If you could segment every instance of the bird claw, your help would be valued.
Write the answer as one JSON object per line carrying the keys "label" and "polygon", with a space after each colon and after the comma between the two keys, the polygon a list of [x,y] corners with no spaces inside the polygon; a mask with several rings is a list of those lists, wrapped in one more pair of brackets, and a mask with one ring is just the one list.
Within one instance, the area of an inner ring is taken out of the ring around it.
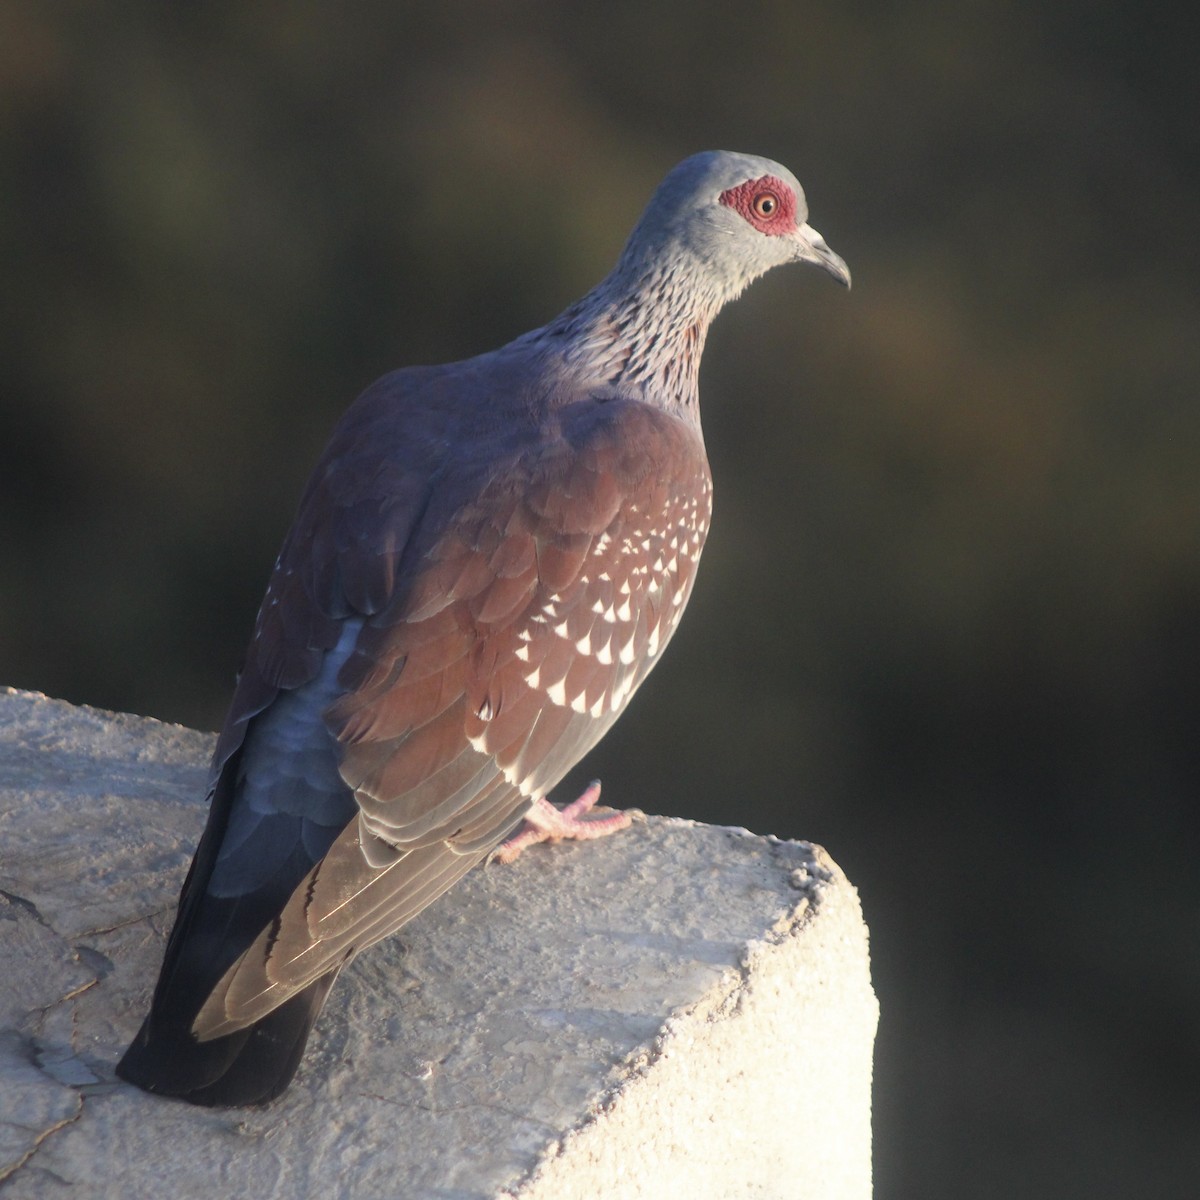
{"label": "bird claw", "polygon": [[629,826],[633,820],[633,813],[617,810],[605,810],[605,816],[584,817],[592,810],[600,796],[601,785],[598,780],[592,782],[580,797],[560,810],[544,798],[539,798],[526,815],[522,828],[493,851],[490,859],[506,865],[512,863],[527,847],[543,841],[584,840],[607,836]]}

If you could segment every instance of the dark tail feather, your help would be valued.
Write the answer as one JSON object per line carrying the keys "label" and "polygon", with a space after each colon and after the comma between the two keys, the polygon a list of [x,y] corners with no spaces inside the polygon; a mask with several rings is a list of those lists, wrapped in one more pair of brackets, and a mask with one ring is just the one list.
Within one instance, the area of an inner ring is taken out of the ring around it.
{"label": "dark tail feather", "polygon": [[249,1028],[204,1043],[194,1039],[186,1024],[166,1019],[153,1010],[116,1068],[119,1077],[149,1092],[175,1097],[201,1106],[228,1107],[264,1104],[284,1091],[297,1070],[308,1038],[336,976],[337,970],[327,973]]}

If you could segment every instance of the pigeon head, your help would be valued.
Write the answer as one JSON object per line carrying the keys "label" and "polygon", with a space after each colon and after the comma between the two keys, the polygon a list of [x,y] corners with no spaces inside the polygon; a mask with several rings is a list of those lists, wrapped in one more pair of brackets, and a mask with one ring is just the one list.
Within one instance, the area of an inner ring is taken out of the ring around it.
{"label": "pigeon head", "polygon": [[724,151],[699,153],[683,161],[666,176],[631,235],[621,259],[626,267],[643,268],[666,257],[690,264],[722,303],[738,295],[749,283],[773,267],[791,262],[806,262],[820,266],[849,288],[851,275],[845,261],[828,247],[820,233],[807,223],[808,207],[800,184],[788,169],[770,159]]}
{"label": "pigeon head", "polygon": [[532,343],[548,350],[553,360],[587,381],[634,385],[652,403],[690,410],[698,421],[698,370],[707,330],[720,309],[770,268],[792,262],[814,263],[849,288],[851,275],[844,261],[807,222],[808,209],[803,191],[792,172],[770,159],[718,150],[695,155],[678,164],[663,180],[634,228],[613,271],[598,286],[545,327],[511,343],[519,354]]}

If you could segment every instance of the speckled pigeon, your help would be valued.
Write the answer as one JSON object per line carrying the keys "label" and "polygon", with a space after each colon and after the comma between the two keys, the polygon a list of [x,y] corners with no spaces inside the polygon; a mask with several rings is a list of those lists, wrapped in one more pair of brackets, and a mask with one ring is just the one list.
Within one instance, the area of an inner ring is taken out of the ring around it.
{"label": "speckled pigeon", "polygon": [[149,1016],[118,1066],[118,1075],[144,1089],[205,1105],[262,1104],[288,1086],[335,976],[357,953],[396,930],[490,854],[528,816],[541,836],[594,836],[625,823],[625,817],[587,817],[597,785],[561,814],[544,797],[613,724],[664,649],[687,602],[710,517],[711,485],[698,412],[697,373],[709,324],[723,306],[766,270],[785,262],[813,262],[849,286],[848,268],[808,223],[804,194],[791,172],[764,158],[716,151],[687,158],[661,183],[609,277],[553,321],[493,352],[449,365],[398,370],[369,387],[340,421],[311,479],[275,566],[213,761],[210,817],[186,879]]}

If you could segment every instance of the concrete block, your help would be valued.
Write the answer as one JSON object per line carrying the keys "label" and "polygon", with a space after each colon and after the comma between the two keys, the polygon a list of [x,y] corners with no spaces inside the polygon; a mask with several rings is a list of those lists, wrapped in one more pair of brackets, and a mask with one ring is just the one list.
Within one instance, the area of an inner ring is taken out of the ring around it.
{"label": "concrete block", "polygon": [[114,1079],[113,1065],[145,1012],[182,879],[204,820],[203,795],[212,736],[138,717],[105,713],[10,689],[0,692],[0,1193],[7,1200],[70,1196],[415,1197],[455,1200],[609,1198],[866,1197],[870,1196],[870,1083],[877,1006],[869,980],[867,937],[855,891],[820,847],[655,817],[600,843],[535,847],[511,867],[482,867],[388,942],[365,953],[341,975],[292,1089],[270,1107],[208,1111],[147,1095]]}

